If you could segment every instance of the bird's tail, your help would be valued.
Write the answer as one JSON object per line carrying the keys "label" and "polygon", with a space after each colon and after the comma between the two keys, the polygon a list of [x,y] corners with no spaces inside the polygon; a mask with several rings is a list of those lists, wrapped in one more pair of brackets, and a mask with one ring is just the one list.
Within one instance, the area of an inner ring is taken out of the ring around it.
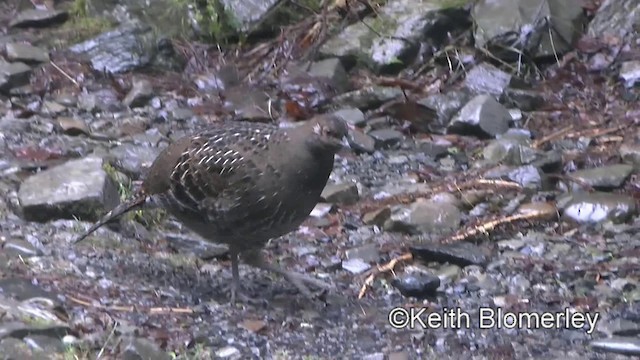
{"label": "bird's tail", "polygon": [[83,240],[88,236],[101,227],[107,223],[132,210],[143,205],[148,197],[145,193],[141,192],[134,197],[120,204],[106,214],[86,231],[80,236],[73,241],[74,244],[78,243]]}

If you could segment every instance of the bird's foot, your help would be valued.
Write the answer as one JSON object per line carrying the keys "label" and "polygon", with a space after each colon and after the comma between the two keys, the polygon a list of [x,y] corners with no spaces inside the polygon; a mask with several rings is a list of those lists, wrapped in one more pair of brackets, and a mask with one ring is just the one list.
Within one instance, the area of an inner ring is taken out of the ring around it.
{"label": "bird's foot", "polygon": [[234,284],[233,280],[229,287],[228,291],[231,305],[234,306],[239,303],[256,306],[262,305],[266,302],[248,294],[244,288],[243,290],[239,284]]}

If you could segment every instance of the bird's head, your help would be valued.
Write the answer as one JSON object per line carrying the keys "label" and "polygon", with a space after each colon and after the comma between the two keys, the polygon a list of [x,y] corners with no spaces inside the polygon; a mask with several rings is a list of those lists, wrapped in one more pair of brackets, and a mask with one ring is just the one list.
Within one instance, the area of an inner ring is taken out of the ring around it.
{"label": "bird's head", "polygon": [[307,142],[312,149],[316,149],[322,151],[328,151],[334,153],[349,147],[346,137],[348,133],[348,128],[345,122],[341,119],[335,116],[329,115],[322,115],[312,119],[309,124],[312,128],[312,133],[310,137],[308,137]]}

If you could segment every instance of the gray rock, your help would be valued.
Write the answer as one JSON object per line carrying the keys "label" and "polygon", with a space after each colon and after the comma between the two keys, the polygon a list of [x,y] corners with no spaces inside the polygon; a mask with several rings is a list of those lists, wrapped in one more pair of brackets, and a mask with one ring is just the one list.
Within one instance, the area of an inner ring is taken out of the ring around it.
{"label": "gray rock", "polygon": [[542,185],[542,175],[540,171],[537,167],[530,165],[515,167],[503,166],[497,167],[490,170],[485,173],[484,177],[488,179],[508,179],[521,185],[522,187],[532,189],[540,189]]}
{"label": "gray rock", "polygon": [[70,47],[70,50],[75,53],[84,55],[88,57],[92,67],[96,71],[100,72],[121,73],[129,71],[143,67],[149,64],[157,49],[155,36],[152,30],[148,25],[144,25],[137,22],[128,22],[111,31],[103,33],[94,38]]}
{"label": "gray rock", "polygon": [[3,243],[2,248],[2,252],[12,255],[16,256],[20,256],[24,258],[35,256],[41,256],[44,254],[40,250],[35,248],[32,244],[24,240],[18,239],[12,239],[14,240],[9,240]]}
{"label": "gray rock", "polygon": [[24,342],[19,339],[10,337],[0,340],[0,352],[4,359],[35,359],[37,355],[44,356],[44,354],[34,354],[34,351]]}
{"label": "gray rock", "polygon": [[590,347],[601,352],[614,353],[630,356],[640,356],[640,341],[637,337],[625,336],[612,336],[614,337],[594,340],[589,343]]}
{"label": "gray rock", "polygon": [[619,75],[622,80],[624,80],[626,87],[631,88],[640,81],[640,60],[633,60],[631,61],[626,61],[622,63],[620,68]]}
{"label": "gray rock", "polygon": [[576,193],[564,201],[558,200],[563,210],[563,217],[568,218],[581,223],[597,223],[605,221],[611,221],[615,223],[623,222],[627,220],[632,216],[637,215],[638,211],[636,203],[634,199],[630,197],[618,194],[598,192],[592,193]]}
{"label": "gray rock", "polygon": [[371,153],[375,152],[376,148],[376,141],[370,136],[359,131],[359,130],[349,130],[347,138],[349,145],[356,153]]}
{"label": "gray rock", "polygon": [[465,87],[475,94],[483,95],[488,94],[497,97],[501,97],[512,80],[512,76],[507,73],[490,64],[485,63],[481,63],[470,70],[467,74],[464,83]]}
{"label": "gray rock", "polygon": [[29,82],[29,76],[31,72],[31,68],[27,65],[23,63],[19,62],[15,62],[11,63],[0,60],[0,92],[7,92],[12,89],[23,86],[27,85]]}
{"label": "gray rock", "polygon": [[394,99],[403,96],[402,90],[395,87],[373,86],[369,86],[339,95],[332,99],[331,104],[331,109],[348,108],[358,108],[362,110],[368,110],[379,106],[386,102]]}
{"label": "gray rock", "polygon": [[509,111],[492,97],[487,95],[478,95],[465,105],[451,121],[448,127],[448,132],[460,134],[472,134],[478,136],[486,136],[495,137],[506,132],[512,119]]}
{"label": "gray rock", "polygon": [[127,106],[131,108],[140,107],[145,106],[154,95],[152,84],[148,80],[144,79],[137,79],[133,81],[133,85],[131,89],[123,100],[123,103]]}
{"label": "gray rock", "polygon": [[356,108],[345,108],[334,112],[333,115],[341,119],[347,123],[356,126],[360,126],[365,125],[366,121],[364,113],[360,110]]}
{"label": "gray rock", "polygon": [[38,298],[47,299],[53,303],[58,304],[57,294],[46,291],[27,280],[18,278],[8,277],[0,280],[0,295],[13,299],[17,301],[22,301],[34,298]]}
{"label": "gray rock", "polygon": [[354,259],[350,259],[343,261],[342,262],[342,268],[347,271],[353,274],[359,274],[364,272],[368,270],[371,266],[360,258],[352,258]]}
{"label": "gray rock", "polygon": [[455,114],[466,104],[472,99],[472,95],[470,91],[464,90],[456,90],[445,93],[433,94],[417,102],[429,108],[435,109],[438,115],[437,121],[429,127],[432,132],[439,133],[444,133],[445,128]]}
{"label": "gray rock", "polygon": [[640,4],[635,0],[606,0],[602,2],[595,16],[589,24],[588,33],[590,37],[602,37],[607,35],[615,37],[623,38],[629,33],[634,31],[634,26],[640,22]]}
{"label": "gray rock", "polygon": [[456,265],[461,267],[465,267],[471,265],[484,266],[489,262],[489,257],[486,250],[476,245],[465,242],[459,242],[457,243],[448,244],[426,243],[421,243],[410,247],[411,252],[415,258],[427,262],[447,263]]}
{"label": "gray rock", "polygon": [[544,103],[544,98],[542,92],[536,90],[525,88],[527,89],[510,86],[505,89],[500,101],[502,103],[508,106],[514,107],[526,112],[534,111],[540,108]]}
{"label": "gray rock", "polygon": [[118,205],[119,197],[117,187],[103,168],[103,159],[89,157],[82,159],[69,161],[63,164],[33,175],[25,180],[20,187],[18,195],[24,216],[28,221],[38,221],[43,222],[59,218],[72,219],[78,218],[95,221],[105,212]]}
{"label": "gray rock", "polygon": [[215,351],[215,354],[216,358],[223,359],[237,359],[241,358],[241,354],[239,350],[236,348],[232,346],[226,346]]}
{"label": "gray rock", "polygon": [[374,139],[377,149],[380,149],[396,147],[404,140],[404,136],[401,132],[391,129],[381,129],[377,130],[374,130],[368,133],[369,136]]}
{"label": "gray rock", "polygon": [[64,353],[66,349],[65,345],[60,338],[57,338],[45,335],[34,334],[28,336],[23,339],[24,342],[29,345],[32,349],[43,352],[49,354]]}
{"label": "gray rock", "polygon": [[377,245],[378,244],[370,243],[356,248],[348,249],[345,254],[348,259],[360,259],[366,262],[377,262],[380,256]]}
{"label": "gray rock", "polygon": [[124,360],[145,360],[149,359],[170,360],[171,356],[162,350],[154,343],[147,339],[135,337],[130,337],[124,341],[122,355]]}
{"label": "gray rock", "polygon": [[610,189],[620,187],[633,172],[633,166],[625,164],[618,164],[613,165],[580,170],[570,173],[570,177],[577,179],[579,183],[572,182],[569,187],[566,183],[559,183],[559,185],[563,190],[569,188],[575,190],[580,190],[584,184],[600,189]]}
{"label": "gray rock", "polygon": [[354,182],[343,182],[345,183],[332,184],[328,184],[324,189],[321,195],[321,198],[330,203],[335,204],[344,204],[349,205],[357,202],[359,198],[359,194],[357,186]]}
{"label": "gray rock", "polygon": [[398,289],[403,296],[410,297],[423,298],[432,295],[434,295],[441,283],[438,276],[431,274],[419,272],[412,273],[405,273],[400,276],[393,279],[391,284]]}
{"label": "gray rock", "polygon": [[309,74],[316,77],[324,77],[329,79],[334,89],[341,93],[348,90],[349,82],[347,74],[339,59],[335,58],[330,58],[315,62],[310,66]]}
{"label": "gray rock", "polygon": [[135,179],[137,179],[141,177],[151,165],[155,159],[160,154],[161,149],[155,147],[135,145],[129,143],[125,143],[112,149],[109,154],[109,159],[111,159],[118,169],[122,170],[127,175]]}
{"label": "gray rock", "polygon": [[49,56],[48,51],[25,43],[7,43],[6,46],[6,52],[8,60],[13,61],[19,61],[29,63],[49,62]]}
{"label": "gray rock", "polygon": [[418,234],[422,233],[431,234],[440,234],[450,232],[457,229],[460,225],[462,215],[459,209],[453,204],[430,201],[419,200],[409,206],[399,205],[392,208],[390,219],[385,223],[384,228],[391,231],[400,231],[412,234]]}
{"label": "gray rock", "polygon": [[640,169],[640,144],[622,144],[619,149],[619,153],[622,158],[624,162],[632,165],[636,171]]}
{"label": "gray rock", "polygon": [[367,213],[363,215],[362,220],[364,224],[368,225],[372,225],[383,226],[386,221],[390,218],[391,213],[391,209],[385,206],[376,210]]}
{"label": "gray rock", "polygon": [[[323,57],[340,57],[346,62],[352,63],[359,61],[378,71],[391,72],[403,67],[415,57],[418,51],[418,45],[421,40],[429,43],[438,42],[424,34],[443,34],[458,26],[465,26],[468,14],[456,5],[434,2],[416,2],[401,0],[385,4],[377,10],[378,16],[368,19],[364,22],[356,22],[345,28],[338,34],[328,39],[318,50]],[[372,28],[386,36],[379,36],[372,32]]]}
{"label": "gray rock", "polygon": [[[489,48],[493,55],[510,60],[520,59],[522,51],[537,57],[542,56],[557,56],[571,49],[572,40],[580,36],[585,19],[581,0],[544,0],[533,3],[529,0],[482,0],[475,3],[472,12],[475,24],[474,40],[477,48]],[[543,17],[549,21],[540,21]]]}
{"label": "gray rock", "polygon": [[66,21],[68,18],[68,14],[66,11],[56,10],[49,10],[31,9],[20,12],[9,24],[12,27],[44,27]]}

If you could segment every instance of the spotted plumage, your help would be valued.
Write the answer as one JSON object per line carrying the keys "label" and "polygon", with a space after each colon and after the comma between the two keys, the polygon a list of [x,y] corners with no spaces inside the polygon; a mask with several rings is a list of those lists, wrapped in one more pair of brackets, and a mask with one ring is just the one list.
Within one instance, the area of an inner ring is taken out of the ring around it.
{"label": "spotted plumage", "polygon": [[182,138],[165,149],[153,163],[140,190],[133,199],[118,206],[76,240],[78,242],[107,222],[124,213],[145,203],[154,203],[161,206],[192,230],[208,241],[228,244],[231,253],[233,274],[232,297],[234,302],[238,285],[238,255],[251,265],[280,273],[289,279],[306,295],[311,295],[302,282],[323,286],[317,280],[298,274],[287,272],[264,261],[259,250],[271,239],[276,238],[296,229],[307,217],[317,202],[333,168],[334,154],[341,149],[347,129],[343,121],[331,116],[320,116],[299,127],[284,129],[268,124],[234,122],[221,124],[200,133]]}

